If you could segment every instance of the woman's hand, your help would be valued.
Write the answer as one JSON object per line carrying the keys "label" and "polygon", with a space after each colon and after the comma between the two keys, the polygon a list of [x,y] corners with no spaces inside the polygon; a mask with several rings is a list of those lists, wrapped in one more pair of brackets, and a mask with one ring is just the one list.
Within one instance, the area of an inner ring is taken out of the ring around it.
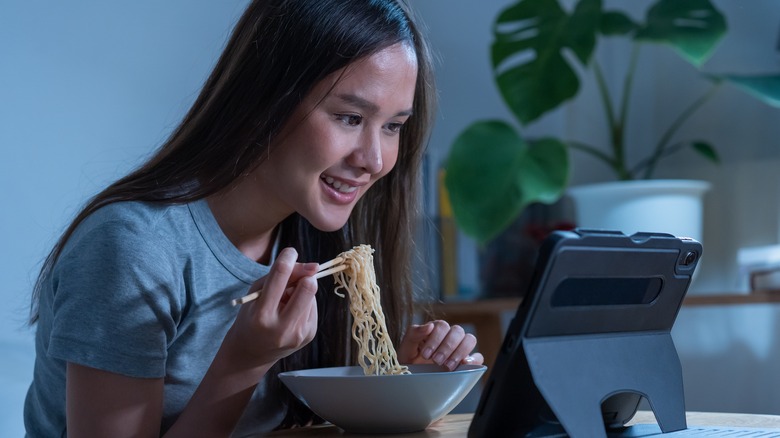
{"label": "woman's hand", "polygon": [[317,272],[318,263],[296,263],[298,253],[292,248],[285,248],[279,254],[268,275],[255,282],[248,292],[262,290],[258,299],[242,305],[236,320],[226,338],[231,343],[234,352],[239,352],[244,360],[249,359],[257,365],[273,363],[308,344],[315,337],[318,317],[315,295],[317,291],[317,282],[312,276]]}
{"label": "woman's hand", "polygon": [[444,366],[450,370],[454,370],[459,364],[482,364],[485,358],[479,353],[471,354],[477,342],[473,335],[465,332],[462,327],[456,325],[450,326],[446,321],[436,320],[420,325],[411,325],[402,339],[398,354],[399,361],[403,364],[434,363]]}

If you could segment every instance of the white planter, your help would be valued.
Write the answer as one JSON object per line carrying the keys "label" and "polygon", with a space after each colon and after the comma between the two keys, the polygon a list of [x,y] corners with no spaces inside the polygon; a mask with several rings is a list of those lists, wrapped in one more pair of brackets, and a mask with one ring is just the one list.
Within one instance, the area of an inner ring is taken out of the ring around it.
{"label": "white planter", "polygon": [[568,194],[574,203],[576,223],[578,227],[614,230],[618,230],[628,235],[638,232],[660,232],[667,233],[680,237],[691,237],[702,243],[703,235],[703,196],[710,187],[709,182],[693,180],[636,180],[592,184],[573,187],[568,190]]}

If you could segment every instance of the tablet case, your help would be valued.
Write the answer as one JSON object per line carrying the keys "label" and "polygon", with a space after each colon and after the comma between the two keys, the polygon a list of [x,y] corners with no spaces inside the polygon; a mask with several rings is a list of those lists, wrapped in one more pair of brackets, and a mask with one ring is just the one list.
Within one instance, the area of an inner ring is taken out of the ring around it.
{"label": "tablet case", "polygon": [[567,434],[573,437],[607,437],[607,429],[620,428],[634,415],[642,396],[647,399],[664,433],[686,428],[682,375],[680,363],[670,332],[702,252],[701,244],[692,239],[657,233],[638,233],[628,236],[616,231],[578,229],[573,231],[556,231],[546,239],[540,250],[533,280],[507,331],[500,351],[484,388],[468,434],[469,438],[522,436],[527,437]]}

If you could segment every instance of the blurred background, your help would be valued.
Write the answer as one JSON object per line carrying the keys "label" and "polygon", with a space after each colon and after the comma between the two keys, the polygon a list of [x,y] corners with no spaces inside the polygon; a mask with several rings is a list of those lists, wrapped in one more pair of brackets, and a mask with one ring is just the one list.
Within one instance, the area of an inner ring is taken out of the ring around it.
{"label": "blurred background", "polygon": [[[0,293],[0,433],[4,436],[22,436],[22,405],[33,364],[32,330],[25,325],[31,289],[41,262],[65,226],[88,197],[136,165],[161,144],[189,106],[221,50],[247,0],[136,1],[125,4],[87,0],[72,1],[30,0],[0,4],[0,185],[0,266],[3,282]],[[724,88],[680,131],[714,139],[722,159],[719,165],[688,157],[685,151],[659,168],[658,177],[701,179],[712,184],[704,199],[704,238],[706,255],[690,295],[749,294],[738,258],[748,248],[774,248],[780,238],[780,112],[730,88]],[[423,295],[441,299],[441,264],[453,264],[450,300],[473,300],[489,295],[479,282],[480,245],[455,228],[454,239],[442,247],[439,173],[459,132],[478,119],[511,117],[494,83],[489,54],[493,22],[500,11],[514,2],[507,0],[420,0],[411,2],[424,21],[436,55],[440,108],[426,163],[426,212],[430,219],[424,231],[433,262],[422,271],[429,281]],[[683,363],[687,409],[780,414],[780,381],[775,370],[780,366],[780,307],[774,303],[683,307],[672,334]],[[712,0],[728,19],[729,30],[705,69],[712,71],[780,71],[780,2],[773,0]],[[697,73],[665,50],[646,49],[640,66],[647,74],[638,79],[632,109],[636,122],[630,127],[635,137],[652,136],[662,127],[671,104],[702,91]],[[582,94],[573,102],[523,130],[527,135],[566,135],[603,125],[592,78],[584,77]],[[571,154],[571,185],[611,180],[604,166],[577,152]],[[607,1],[641,19],[651,0]],[[607,72],[626,57],[625,48],[618,47],[600,55]],[[563,198],[561,205],[548,212],[568,221],[571,213]]]}

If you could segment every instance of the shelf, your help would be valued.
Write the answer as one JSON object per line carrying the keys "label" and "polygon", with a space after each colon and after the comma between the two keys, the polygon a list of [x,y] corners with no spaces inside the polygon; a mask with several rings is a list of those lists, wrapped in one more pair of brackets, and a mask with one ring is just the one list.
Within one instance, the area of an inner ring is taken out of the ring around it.
{"label": "shelf", "polygon": [[[441,302],[421,303],[420,308],[429,311],[433,319],[443,319],[451,324],[466,325],[473,325],[479,343],[478,350],[485,356],[485,363],[489,366],[493,364],[503,338],[502,315],[507,312],[514,312],[520,304],[522,299],[518,298],[498,298]],[[739,294],[703,294],[686,296],[683,302],[683,307],[765,304],[780,304],[780,291],[768,291]]]}
{"label": "shelf", "polygon": [[755,304],[780,303],[780,291],[755,291],[757,292],[738,294],[706,294],[688,295],[684,300],[682,305],[686,306],[725,305],[740,305]]}

